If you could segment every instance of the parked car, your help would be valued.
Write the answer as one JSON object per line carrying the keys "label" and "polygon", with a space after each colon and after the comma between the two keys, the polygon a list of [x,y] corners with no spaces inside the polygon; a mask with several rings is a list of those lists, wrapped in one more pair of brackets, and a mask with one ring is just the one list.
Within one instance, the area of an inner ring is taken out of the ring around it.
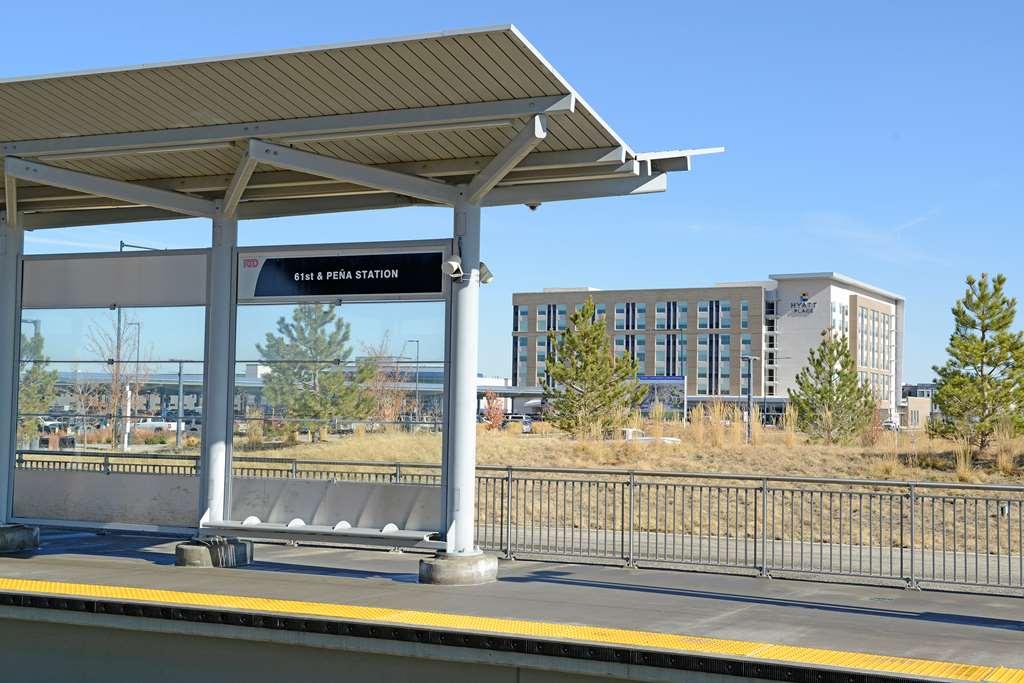
{"label": "parked car", "polygon": [[901,429],[899,423],[891,419],[886,419],[882,424],[883,430],[893,432],[899,432]]}
{"label": "parked car", "polygon": [[162,432],[166,431],[173,432],[177,432],[177,422],[158,418],[146,418],[134,424],[132,429],[139,430],[157,432]]}
{"label": "parked car", "polygon": [[53,433],[63,429],[63,423],[59,420],[49,417],[38,417],[37,422],[41,432],[46,433]]}

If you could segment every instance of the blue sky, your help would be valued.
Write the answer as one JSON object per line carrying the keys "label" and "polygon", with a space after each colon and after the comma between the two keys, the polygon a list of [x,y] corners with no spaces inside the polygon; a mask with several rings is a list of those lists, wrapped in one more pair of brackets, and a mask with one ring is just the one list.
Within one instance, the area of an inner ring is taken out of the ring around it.
{"label": "blue sky", "polygon": [[[659,2],[633,3],[322,3],[272,2],[46,3],[5,8],[6,47],[0,70],[3,77],[264,50],[504,23],[515,23],[607,121],[637,150],[726,145],[728,154],[698,159],[692,173],[673,175],[666,195],[544,205],[537,213],[515,207],[485,210],[483,254],[497,277],[483,292],[481,370],[508,375],[511,292],[551,286],[642,287],[699,285],[724,280],[760,279],[772,272],[837,270],[907,296],[906,380],[927,381],[931,365],[941,362],[951,326],[949,309],[968,273],[1004,271],[1012,293],[1024,298],[1024,175],[1021,113],[1024,108],[1024,7],[1019,3],[866,2],[850,3]],[[241,239],[245,244],[434,237],[450,234],[449,215],[441,210],[416,209],[243,224]],[[118,239],[168,247],[208,245],[208,228],[198,221],[35,233],[28,241],[29,252],[116,248]],[[193,342],[171,328],[157,355],[180,356]]]}

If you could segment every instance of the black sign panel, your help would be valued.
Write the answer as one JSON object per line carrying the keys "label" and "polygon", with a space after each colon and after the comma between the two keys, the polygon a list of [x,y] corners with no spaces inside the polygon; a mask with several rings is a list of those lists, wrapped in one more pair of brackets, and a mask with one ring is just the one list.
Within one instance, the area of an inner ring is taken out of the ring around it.
{"label": "black sign panel", "polygon": [[263,260],[253,294],[254,298],[273,297],[341,297],[348,295],[429,294],[443,292],[442,252],[420,253],[360,254],[323,256],[269,257]]}

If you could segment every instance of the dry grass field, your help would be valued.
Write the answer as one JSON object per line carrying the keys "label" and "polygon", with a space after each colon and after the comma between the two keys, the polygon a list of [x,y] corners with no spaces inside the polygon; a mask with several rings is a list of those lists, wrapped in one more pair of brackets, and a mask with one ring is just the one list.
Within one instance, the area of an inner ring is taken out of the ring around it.
{"label": "dry grass field", "polygon": [[[739,422],[717,429],[685,427],[677,421],[642,425],[650,436],[677,436],[681,443],[643,443],[623,440],[571,439],[538,422],[534,434],[522,434],[518,423],[500,431],[478,426],[478,463],[486,465],[569,468],[608,468],[703,473],[744,474],[1010,484],[1024,483],[1024,439],[1003,440],[968,465],[953,442],[930,438],[922,432],[880,433],[873,445],[831,446],[809,443],[802,434],[767,429],[755,435],[755,446],[745,444],[745,426]],[[323,442],[267,447],[236,440],[236,457],[254,458],[265,457],[331,461],[399,461],[413,463],[439,463],[442,438],[436,433],[383,432],[331,437]]]}

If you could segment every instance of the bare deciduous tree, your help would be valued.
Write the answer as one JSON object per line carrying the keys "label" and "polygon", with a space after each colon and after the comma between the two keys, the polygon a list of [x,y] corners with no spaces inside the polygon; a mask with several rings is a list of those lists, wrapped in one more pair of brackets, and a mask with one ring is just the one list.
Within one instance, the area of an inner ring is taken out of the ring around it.
{"label": "bare deciduous tree", "polygon": [[407,407],[409,391],[403,386],[409,382],[409,374],[404,368],[400,358],[396,357],[392,352],[389,332],[385,332],[381,340],[376,344],[363,344],[363,351],[367,359],[375,368],[365,387],[372,399],[373,405],[371,416],[376,422],[389,423],[397,421]]}

